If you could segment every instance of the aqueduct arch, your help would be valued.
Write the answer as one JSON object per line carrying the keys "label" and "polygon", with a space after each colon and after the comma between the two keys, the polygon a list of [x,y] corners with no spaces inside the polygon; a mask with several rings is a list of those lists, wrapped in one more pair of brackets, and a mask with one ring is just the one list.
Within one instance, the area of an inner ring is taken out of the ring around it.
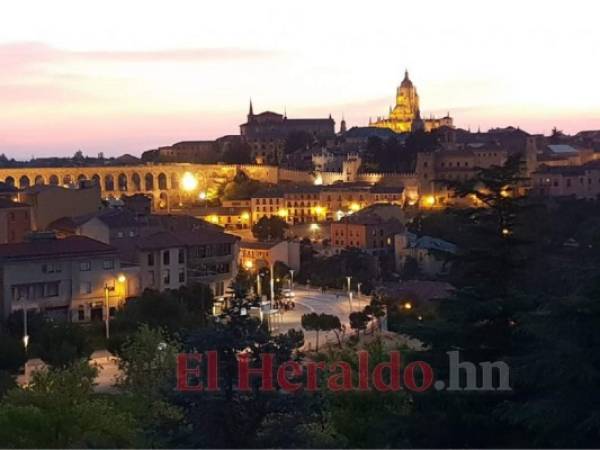
{"label": "aqueduct arch", "polygon": [[171,207],[178,204],[182,195],[180,181],[186,172],[192,173],[198,179],[198,191],[204,191],[233,179],[238,170],[243,170],[251,178],[267,182],[276,183],[278,179],[279,169],[275,167],[261,166],[211,165],[197,164],[151,164],[147,165],[127,166],[65,167],[38,167],[0,168],[0,181],[19,188],[28,186],[45,184],[54,185],[72,185],[84,180],[89,180],[99,185],[104,197],[143,193],[152,196],[156,209],[161,201]]}

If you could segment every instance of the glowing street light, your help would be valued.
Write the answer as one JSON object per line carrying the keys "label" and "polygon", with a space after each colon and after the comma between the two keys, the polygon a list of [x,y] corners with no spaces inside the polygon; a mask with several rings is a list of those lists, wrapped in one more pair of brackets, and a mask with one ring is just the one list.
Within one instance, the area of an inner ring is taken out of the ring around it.
{"label": "glowing street light", "polygon": [[246,260],[244,263],[244,267],[249,270],[253,268],[253,261],[251,260]]}
{"label": "glowing street light", "polygon": [[202,200],[206,200],[207,198],[207,193],[205,191],[201,191],[199,194],[199,199]]}
{"label": "glowing street light", "polygon": [[405,302],[403,306],[405,310],[411,310],[412,308],[412,304],[409,302]]}
{"label": "glowing street light", "polygon": [[181,181],[181,185],[183,190],[189,192],[193,191],[197,188],[198,184],[198,180],[196,178],[193,174],[189,172],[185,172],[182,177]]}

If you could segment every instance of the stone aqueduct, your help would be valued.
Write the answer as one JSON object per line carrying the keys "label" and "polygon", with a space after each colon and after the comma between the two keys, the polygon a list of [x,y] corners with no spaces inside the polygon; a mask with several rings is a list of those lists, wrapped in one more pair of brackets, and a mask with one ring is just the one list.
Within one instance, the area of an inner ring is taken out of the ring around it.
{"label": "stone aqueduct", "polygon": [[[103,197],[117,197],[139,193],[151,195],[156,209],[163,209],[178,205],[185,193],[181,188],[181,180],[185,173],[192,173],[198,181],[197,192],[209,191],[230,180],[240,171],[253,179],[274,184],[282,181],[300,183],[314,183],[316,175],[310,172],[286,169],[275,166],[259,165],[216,165],[181,163],[122,166],[58,167],[29,167],[0,169],[0,181],[21,188],[44,184],[65,186],[74,185],[83,180],[95,181],[100,187]],[[416,196],[418,191],[416,174],[376,173],[359,173],[352,181],[360,181],[370,183],[380,183],[392,186],[402,186]],[[324,185],[340,181],[350,181],[345,179],[346,174],[339,172],[323,172],[319,174]]]}
{"label": "stone aqueduct", "polygon": [[269,166],[207,165],[198,164],[154,164],[150,165],[78,167],[29,167],[0,169],[0,181],[19,188],[25,188],[36,185],[74,185],[83,180],[95,181],[100,187],[103,197],[116,197],[141,193],[152,195],[155,208],[166,208],[179,202],[184,193],[181,188],[181,179],[185,173],[192,173],[198,181],[198,191],[205,191],[231,180],[240,169],[251,178],[266,182],[276,183],[278,179],[278,168]]}

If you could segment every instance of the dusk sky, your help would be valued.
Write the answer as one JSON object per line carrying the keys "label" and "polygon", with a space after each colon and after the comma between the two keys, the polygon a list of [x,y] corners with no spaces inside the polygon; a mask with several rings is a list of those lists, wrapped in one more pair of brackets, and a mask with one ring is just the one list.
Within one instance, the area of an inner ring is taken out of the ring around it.
{"label": "dusk sky", "polygon": [[472,129],[514,125],[531,132],[548,133],[554,125],[567,132],[600,128],[600,27],[600,4],[590,1],[546,2],[502,1],[297,1],[182,1],[67,0],[39,1],[20,0],[4,3],[0,19],[0,152],[19,159],[52,155],[71,155],[78,149],[89,155],[139,154],[145,150],[183,140],[212,139],[222,135],[238,133],[252,96],[255,111],[287,109],[289,117],[317,117],[332,114],[338,125],[343,113],[349,126],[368,124],[369,117],[386,114],[407,67],[420,95],[422,116],[452,113],[456,126]]}

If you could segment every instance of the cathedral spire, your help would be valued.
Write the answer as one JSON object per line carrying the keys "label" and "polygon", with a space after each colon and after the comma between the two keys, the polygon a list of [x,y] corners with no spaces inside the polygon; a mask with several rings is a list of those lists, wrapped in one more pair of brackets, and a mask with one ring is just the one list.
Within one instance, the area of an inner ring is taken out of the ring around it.
{"label": "cathedral spire", "polygon": [[249,107],[249,111],[248,115],[251,116],[255,115],[253,113],[253,106],[251,98],[250,97]]}
{"label": "cathedral spire", "polygon": [[405,69],[405,74],[404,79],[405,81],[409,81],[409,76],[408,71],[409,70]]}

